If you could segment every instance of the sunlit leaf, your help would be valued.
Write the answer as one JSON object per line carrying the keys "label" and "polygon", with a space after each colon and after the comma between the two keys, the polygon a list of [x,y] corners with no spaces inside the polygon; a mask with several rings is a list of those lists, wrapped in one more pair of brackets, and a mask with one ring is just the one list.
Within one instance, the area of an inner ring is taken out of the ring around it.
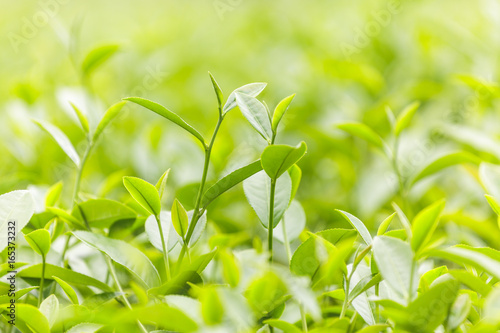
{"label": "sunlit leaf", "polygon": [[89,75],[91,73],[110,58],[114,54],[119,50],[119,46],[114,44],[106,45],[97,47],[90,51],[86,56],[82,63],[81,67],[82,71],[85,75]]}
{"label": "sunlit leaf", "polygon": [[161,203],[159,194],[157,189],[151,184],[139,178],[133,177],[124,177],[123,180],[124,185],[133,198],[143,207],[147,210],[152,214],[156,216],[160,215],[161,207]]}
{"label": "sunlit leaf", "polygon": [[35,123],[48,133],[57,143],[70,159],[74,162],[76,166],[80,166],[80,158],[73,145],[66,135],[59,128],[52,124],[38,119]]}
{"label": "sunlit leaf", "polygon": [[229,96],[223,108],[223,115],[237,106],[236,99],[236,93],[241,93],[254,97],[258,96],[265,88],[267,85],[267,83],[252,83],[245,85],[234,90]]}
{"label": "sunlit leaf", "polygon": [[51,243],[51,237],[49,232],[45,229],[38,229],[32,232],[25,235],[26,240],[34,251],[42,256],[46,256],[50,249]]}
{"label": "sunlit leaf", "polygon": [[255,98],[249,95],[239,92],[235,94],[237,103],[242,113],[255,130],[266,140],[270,142],[273,135],[270,121],[268,113],[264,104]]}
{"label": "sunlit leaf", "polygon": [[29,221],[34,212],[34,202],[30,191],[20,190],[18,191],[14,191],[1,195],[0,196],[0,252],[3,251],[8,244],[8,231],[15,231],[16,235]]}
{"label": "sunlit leaf", "polygon": [[414,102],[409,105],[405,107],[397,117],[394,131],[396,136],[399,136],[401,132],[409,126],[412,119],[414,115],[418,109],[420,105],[420,102]]}
{"label": "sunlit leaf", "polygon": [[272,120],[272,129],[275,134],[277,131],[278,126],[283,116],[287,110],[290,104],[295,96],[295,94],[292,95],[285,98],[281,101],[279,103],[276,107],[273,113]]}
{"label": "sunlit leaf", "polygon": [[270,145],[264,149],[261,158],[262,167],[270,178],[277,179],[304,156],[307,150],[306,142],[302,142],[295,147],[286,145]]}

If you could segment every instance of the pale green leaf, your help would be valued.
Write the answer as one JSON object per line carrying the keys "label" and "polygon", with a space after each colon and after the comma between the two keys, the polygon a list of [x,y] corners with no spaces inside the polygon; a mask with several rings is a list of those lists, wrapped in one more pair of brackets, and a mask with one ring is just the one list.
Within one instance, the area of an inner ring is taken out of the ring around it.
{"label": "pale green leaf", "polygon": [[167,169],[162,175],[155,186],[159,194],[160,198],[160,200],[162,199],[165,191],[166,185],[168,178],[168,174],[169,176],[170,169]]}
{"label": "pale green leaf", "polygon": [[338,125],[338,128],[345,131],[350,134],[358,137],[365,140],[375,146],[379,148],[384,149],[384,143],[380,136],[376,133],[369,127],[362,123],[358,123],[354,122],[352,123],[345,123]]}
{"label": "pale green leaf", "polygon": [[53,276],[53,278],[60,286],[70,301],[74,304],[78,305],[79,303],[78,297],[75,291],[74,290],[68,283],[61,279],[55,276]]}
{"label": "pale green leaf", "polygon": [[124,98],[124,100],[132,102],[144,107],[160,115],[174,123],[185,130],[191,134],[201,142],[205,148],[205,141],[202,135],[198,131],[188,124],[179,116],[158,103],[139,97],[127,97],[129,98]]}
{"label": "pale green leaf", "polygon": [[99,138],[102,133],[105,129],[110,123],[119,113],[125,104],[126,103],[122,101],[117,103],[113,105],[109,108],[107,110],[101,119],[95,130],[92,141],[95,143]]}
{"label": "pale green leaf", "polygon": [[114,54],[119,50],[119,46],[114,44],[106,45],[97,47],[91,50],[86,56],[82,63],[81,69],[84,74],[87,75],[91,74],[93,71],[105,62]]}
{"label": "pale green leaf", "polygon": [[277,131],[278,126],[283,116],[287,110],[290,104],[295,96],[295,94],[292,95],[285,98],[281,101],[279,103],[276,107],[273,113],[272,120],[272,129],[275,134]]}
{"label": "pale green leaf", "polygon": [[411,245],[414,252],[416,253],[423,249],[432,236],[432,235],[437,227],[439,221],[439,217],[445,205],[445,200],[441,200],[427,207],[417,214],[412,223],[412,234]]}
{"label": "pale green leaf", "polygon": [[87,118],[83,112],[74,104],[70,102],[71,107],[72,107],[76,114],[79,120],[81,126],[85,133],[88,134],[90,131],[89,124]]}
{"label": "pale green leaf", "polygon": [[151,287],[159,285],[160,281],[158,273],[156,269],[146,255],[133,246],[123,241],[109,238],[105,236],[85,231],[74,231],[73,234],[80,240],[86,244],[108,255],[112,260],[125,267],[133,274],[143,282],[146,286]]}
{"label": "pale green leaf", "polygon": [[386,232],[392,221],[396,213],[393,213],[384,220],[380,225],[377,231],[377,236],[381,236],[382,235]]}
{"label": "pale green leaf", "polygon": [[40,311],[47,319],[50,327],[52,327],[56,320],[58,315],[59,309],[59,302],[57,298],[54,294],[52,294],[44,300],[41,304],[39,308]]}
{"label": "pale green leaf", "polygon": [[420,102],[413,102],[404,108],[402,112],[398,115],[395,126],[395,136],[399,136],[401,132],[409,126],[412,119],[414,115],[418,109],[420,105]]}
{"label": "pale green leaf", "polygon": [[175,198],[173,205],[172,204],[171,216],[173,225],[175,229],[179,236],[180,236],[184,239],[185,236],[188,228],[189,222],[187,213],[185,209],[180,202],[176,199]]}
{"label": "pale green leaf", "polygon": [[273,135],[270,121],[268,113],[264,104],[255,98],[249,95],[242,93],[238,92],[235,94],[237,103],[242,113],[255,130],[266,140],[270,142]]}
{"label": "pale green leaf", "polygon": [[46,256],[50,249],[51,243],[51,237],[49,231],[45,229],[38,229],[25,235],[26,240],[34,251],[44,257]]}
{"label": "pale green leaf", "polygon": [[59,128],[52,124],[41,120],[36,120],[38,121],[34,121],[37,125],[48,133],[57,143],[70,159],[74,162],[76,166],[80,166],[80,158],[73,145],[66,135]]}
{"label": "pale green leaf", "polygon": [[344,219],[345,219],[357,230],[364,242],[368,245],[370,245],[373,241],[370,233],[366,227],[363,222],[356,217],[351,214],[341,210],[335,210],[340,213]]}
{"label": "pale green leaf", "polygon": [[262,167],[271,179],[277,179],[304,156],[307,150],[307,145],[303,141],[295,147],[287,145],[270,145],[265,148],[261,156]]}
{"label": "pale green leaf", "polygon": [[27,225],[34,212],[34,201],[30,192],[25,190],[14,191],[0,195],[0,253],[7,247],[9,239],[8,238],[8,231],[15,231],[15,235]]}
{"label": "pale green leaf", "polygon": [[265,88],[267,85],[267,83],[252,83],[245,85],[234,90],[229,96],[223,108],[223,115],[237,106],[236,97],[236,93],[242,93],[254,97],[258,96]]}
{"label": "pale green leaf", "polygon": [[161,207],[161,203],[159,194],[156,188],[151,184],[139,178],[133,177],[124,177],[123,180],[124,185],[133,198],[143,207],[147,210],[152,214],[156,216],[160,215]]}

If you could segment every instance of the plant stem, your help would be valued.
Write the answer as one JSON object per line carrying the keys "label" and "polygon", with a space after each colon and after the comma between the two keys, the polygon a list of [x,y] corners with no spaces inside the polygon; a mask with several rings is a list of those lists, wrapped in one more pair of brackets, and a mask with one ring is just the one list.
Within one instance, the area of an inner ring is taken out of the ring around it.
{"label": "plant stem", "polygon": [[168,250],[165,243],[164,234],[162,229],[161,220],[160,216],[155,216],[155,218],[157,222],[161,239],[162,244],[163,256],[166,273],[167,280],[170,280],[171,278],[170,268],[169,263]]}
{"label": "plant stem", "polygon": [[344,301],[342,307],[341,313],[339,319],[342,319],[345,315],[348,305],[349,292],[351,276],[353,271],[352,270],[348,277],[346,275],[345,290],[345,296]]}
{"label": "plant stem", "polygon": [[45,257],[46,256],[42,255],[42,272],[41,276],[39,293],[38,302],[38,306],[39,308],[43,300],[43,293],[45,278],[44,279],[45,271]]}
{"label": "plant stem", "polygon": [[273,244],[274,212],[274,201],[276,185],[276,180],[271,178],[270,197],[269,215],[268,228],[268,249],[270,254],[269,259],[270,263],[271,262],[273,261]]}
{"label": "plant stem", "polygon": [[177,266],[179,267],[182,262],[183,258],[186,253],[186,249],[192,236],[195,227],[200,217],[200,206],[203,194],[209,167],[211,152],[218,132],[223,121],[224,117],[220,111],[219,113],[219,117],[209,145],[205,149],[205,155],[204,166],[200,186],[198,192],[194,210],[193,215],[191,219],[185,239],[185,246],[183,246],[179,255]]}
{"label": "plant stem", "polygon": [[291,256],[291,251],[290,244],[288,238],[288,236],[286,230],[285,221],[285,217],[283,216],[281,223],[282,223],[282,227],[284,238],[285,247],[287,255],[288,261],[290,263],[292,255]]}
{"label": "plant stem", "polygon": [[[112,277],[119,292],[123,294],[122,297],[125,303],[130,310],[132,310],[132,306],[131,305],[124,293],[123,289],[119,281],[110,258],[108,255],[104,255],[108,268],[109,272],[110,272]],[[146,329],[138,319],[137,321],[138,325],[143,332],[148,333]]]}
{"label": "plant stem", "polygon": [[302,304],[299,304],[300,313],[301,317],[302,326],[302,330],[306,333],[308,332],[308,329],[306,315],[304,308]]}

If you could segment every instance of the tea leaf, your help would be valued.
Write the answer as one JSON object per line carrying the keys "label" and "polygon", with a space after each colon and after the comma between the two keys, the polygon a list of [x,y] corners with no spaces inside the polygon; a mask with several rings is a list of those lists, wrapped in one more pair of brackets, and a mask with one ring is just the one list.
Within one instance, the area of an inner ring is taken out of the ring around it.
{"label": "tea leaf", "polygon": [[131,245],[123,241],[109,238],[105,236],[85,231],[74,231],[73,235],[86,244],[106,254],[114,261],[122,265],[143,282],[146,286],[151,287],[159,285],[160,281],[158,273],[156,269],[149,259],[139,250]]}
{"label": "tea leaf", "polygon": [[252,97],[256,97],[264,90],[268,83],[251,83],[246,85],[245,85],[234,90],[229,96],[223,108],[223,114],[225,114],[237,106],[236,97],[236,93],[242,93],[248,95]]}
{"label": "tea leaf", "polygon": [[[16,309],[15,316],[16,314],[16,325],[18,320],[23,322],[33,333],[50,333],[50,327],[48,319],[35,307],[29,304],[19,303],[15,305]],[[9,312],[8,305],[6,304],[0,305],[0,310],[4,311]]]}
{"label": "tea leaf", "polygon": [[394,131],[396,136],[399,136],[403,130],[407,128],[409,126],[412,119],[414,115],[418,109],[420,105],[420,102],[414,102],[409,105],[405,107],[403,111],[398,115],[395,126],[395,130]]}
{"label": "tea leaf", "polygon": [[295,197],[302,177],[302,172],[300,168],[297,164],[293,164],[288,170],[292,183],[292,188],[290,202],[290,204]]}
{"label": "tea leaf", "polygon": [[[270,185],[271,180],[262,170],[247,179],[243,183],[244,192],[248,201],[257,215],[263,226],[267,228],[269,221],[269,213]],[[274,216],[273,222],[275,228],[283,216],[289,205],[291,192],[291,180],[289,174],[285,173],[277,180],[276,185],[275,197]]]}
{"label": "tea leaf", "polygon": [[413,221],[412,226],[412,234],[411,245],[414,252],[417,253],[424,247],[431,237],[433,233],[437,227],[439,221],[439,217],[445,205],[445,201],[441,200],[427,207],[423,211],[419,212]]}
{"label": "tea leaf", "polygon": [[[285,213],[282,219],[282,223],[284,223],[284,228],[285,228],[288,241],[291,242],[299,237],[306,225],[306,216],[301,204],[297,201],[293,200],[288,208]],[[282,243],[285,243],[285,239],[284,235],[283,228],[279,227],[275,229],[273,236]]]}
{"label": "tea leaf", "polygon": [[53,276],[53,278],[60,286],[66,295],[72,303],[78,305],[79,303],[78,297],[76,293],[73,289],[68,283],[61,279],[55,276]]}
{"label": "tea leaf", "polygon": [[487,199],[488,203],[496,214],[500,216],[500,204],[497,200],[497,199],[492,196],[488,195],[485,195],[486,199]]}
{"label": "tea leaf", "polygon": [[85,75],[89,75],[97,68],[105,62],[114,54],[118,51],[119,47],[118,45],[114,45],[110,44],[111,45],[105,45],[97,47],[89,52],[86,56],[82,63],[82,68],[81,66],[82,71]]}
{"label": "tea leaf", "polygon": [[215,79],[211,73],[209,71],[209,75],[217,98],[219,108],[222,112],[223,95],[222,91],[220,87]]}
{"label": "tea leaf", "polygon": [[196,138],[202,143],[203,147],[205,147],[205,141],[202,135],[198,131],[188,124],[179,116],[158,103],[143,98],[137,97],[127,97],[129,98],[124,98],[124,100],[132,102],[144,107],[160,115],[174,123],[185,130],[191,134]]}
{"label": "tea leaf", "polygon": [[59,302],[57,298],[54,294],[52,294],[44,300],[41,304],[39,309],[40,311],[47,319],[50,327],[52,327],[56,320],[58,315],[59,309]]}
{"label": "tea leaf", "polygon": [[371,129],[371,128],[364,124],[355,122],[353,123],[345,123],[338,125],[338,128],[347,132],[350,134],[358,137],[365,140],[375,146],[381,149],[384,149],[384,143],[380,136]]}
{"label": "tea leaf", "polygon": [[188,216],[186,211],[180,202],[176,199],[175,198],[173,205],[172,204],[171,216],[173,225],[175,229],[179,236],[181,236],[183,240],[185,236],[188,228],[189,223]]}
{"label": "tea leaf", "polygon": [[37,125],[48,133],[57,143],[70,159],[74,162],[76,166],[80,166],[80,158],[73,145],[66,135],[57,127],[50,123],[40,120],[36,120],[38,121],[34,121]]}
{"label": "tea leaf", "polygon": [[83,112],[74,104],[70,102],[71,107],[72,107],[76,114],[79,120],[81,126],[85,133],[87,134],[91,131],[90,130],[87,118]]}
{"label": "tea leaf", "polygon": [[283,116],[287,110],[290,104],[295,96],[295,94],[292,95],[285,98],[281,101],[279,103],[276,107],[273,113],[272,120],[272,129],[274,133],[277,133],[277,129],[280,122]]}
{"label": "tea leaf", "polygon": [[270,145],[264,149],[261,158],[262,167],[271,179],[277,179],[304,156],[307,150],[306,142],[302,142],[296,147],[285,145]]}
{"label": "tea leaf", "polygon": [[110,123],[119,113],[125,104],[126,103],[122,101],[117,103],[113,105],[109,108],[107,110],[101,119],[95,130],[92,141],[97,142],[100,136],[105,129]]}
{"label": "tea leaf", "polygon": [[[413,252],[410,245],[398,239],[386,236],[378,236],[374,239],[373,246],[373,251],[377,266],[382,276],[392,290],[393,289],[398,297],[395,301],[407,302],[414,293],[417,287],[416,278],[417,278]],[[410,296],[410,287],[412,287],[411,292]]]}
{"label": "tea leaf", "polygon": [[340,213],[358,232],[363,240],[367,245],[370,245],[373,241],[369,231],[361,220],[347,212],[340,210],[335,210]]}
{"label": "tea leaf", "polygon": [[51,239],[49,231],[43,229],[39,229],[25,235],[26,240],[34,251],[42,256],[46,256],[50,249],[51,243]]}
{"label": "tea leaf", "polygon": [[171,169],[167,169],[164,173],[160,178],[155,186],[159,194],[161,200],[163,197],[164,191],[165,193],[166,184],[170,170]]}
{"label": "tea leaf", "polygon": [[90,227],[93,227],[102,229],[112,227],[110,226],[116,222],[123,221],[136,220],[137,215],[133,210],[121,203],[110,199],[92,199],[81,203],[74,207],[71,215],[79,221],[86,220]]}
{"label": "tea leaf", "polygon": [[268,113],[264,104],[255,98],[249,95],[238,92],[235,95],[237,103],[242,113],[255,130],[266,140],[270,142],[273,135],[270,121]]}
{"label": "tea leaf", "polygon": [[412,184],[414,184],[421,180],[434,174],[446,168],[456,165],[468,163],[478,165],[482,161],[478,157],[470,153],[466,152],[455,152],[443,156],[435,160],[428,165],[416,175],[412,181]]}
{"label": "tea leaf", "polygon": [[377,236],[381,236],[382,235],[386,232],[396,214],[397,213],[393,213],[382,222],[379,227],[377,231]]}
{"label": "tea leaf", "polygon": [[202,206],[206,207],[214,200],[219,196],[236,185],[258,172],[262,170],[261,160],[258,160],[234,171],[222,178],[218,181],[206,191],[203,197],[202,202]]}
{"label": "tea leaf", "polygon": [[133,177],[124,177],[123,180],[124,185],[133,198],[143,207],[149,212],[157,217],[161,211],[161,203],[159,194],[156,188],[151,184],[139,178]]}
{"label": "tea leaf", "polygon": [[[25,190],[14,191],[0,195],[0,252],[6,248],[8,244],[8,238],[7,238],[9,227],[15,227],[15,230],[22,230],[30,220],[34,212],[34,202],[31,193]],[[12,221],[16,223],[13,225]]]}
{"label": "tea leaf", "polygon": [[[161,211],[160,216],[160,220],[166,246],[168,251],[172,250],[174,246],[178,243],[177,235],[173,232],[171,232],[172,223],[171,216],[170,212],[166,211]],[[152,245],[160,251],[163,251],[158,225],[155,216],[151,215],[147,219],[145,223],[145,230]]]}
{"label": "tea leaf", "polygon": [[[100,289],[104,291],[112,291],[111,287],[104,283],[89,276],[73,271],[69,269],[53,265],[47,263],[45,269],[44,278],[47,280],[53,280],[53,276],[56,276],[60,278],[69,283],[86,286],[92,286]],[[37,264],[26,267],[22,269],[18,272],[17,276],[27,279],[39,279],[42,274],[42,264]]]}

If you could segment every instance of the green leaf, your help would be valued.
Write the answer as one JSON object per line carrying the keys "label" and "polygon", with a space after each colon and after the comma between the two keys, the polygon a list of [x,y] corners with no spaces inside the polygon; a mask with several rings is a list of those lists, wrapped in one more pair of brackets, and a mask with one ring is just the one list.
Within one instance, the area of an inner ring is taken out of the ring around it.
{"label": "green leaf", "polygon": [[155,186],[158,192],[160,197],[160,202],[163,197],[164,192],[165,192],[166,185],[168,178],[168,174],[169,176],[170,169],[167,169],[160,178]]}
{"label": "green leaf", "polygon": [[377,231],[377,236],[380,236],[384,234],[387,230],[391,223],[393,219],[396,214],[396,212],[395,212],[385,219],[380,225]]}
{"label": "green leaf", "polygon": [[270,145],[265,148],[261,156],[262,167],[271,179],[277,179],[304,156],[307,150],[307,145],[303,141],[295,147],[287,145]]}
{"label": "green leaf", "polygon": [[358,137],[365,140],[375,146],[381,149],[384,149],[384,143],[381,137],[365,124],[353,122],[354,123],[345,123],[338,125],[338,128],[345,131],[350,134]]}
{"label": "green leaf", "polygon": [[[46,263],[44,278],[47,280],[53,280],[53,276],[57,276],[67,282],[73,284],[87,286],[92,286],[100,289],[104,291],[112,291],[111,287],[104,283],[86,275],[61,267],[53,265]],[[17,276],[26,279],[40,279],[42,272],[42,264],[37,264],[26,267],[24,267],[20,270],[18,272]]]}
{"label": "green leaf", "polygon": [[133,198],[143,207],[147,210],[152,214],[156,216],[160,215],[161,209],[161,203],[159,194],[156,188],[151,184],[139,178],[133,177],[124,177],[123,180],[124,185]]}
{"label": "green leaf", "polygon": [[[390,288],[394,290],[398,298],[394,300],[404,304],[409,301],[411,296],[415,293],[417,285],[417,274],[416,265],[414,261],[414,255],[409,244],[398,239],[386,236],[377,236],[373,242],[373,247],[374,257],[378,268],[382,276]],[[410,294],[410,286],[412,286],[411,295]]]}
{"label": "green leaf", "polygon": [[113,105],[109,108],[107,110],[101,119],[95,130],[92,140],[95,144],[104,130],[110,123],[119,113],[125,104],[126,103],[122,101],[117,103]]}
{"label": "green leaf", "polygon": [[417,253],[424,248],[426,244],[429,240],[437,227],[439,221],[439,217],[445,205],[445,200],[441,200],[427,207],[417,214],[412,223],[412,234],[411,245],[414,252]]}
{"label": "green leaf", "polygon": [[210,287],[202,290],[200,299],[201,303],[201,311],[204,321],[209,325],[214,325],[218,324],[222,321],[224,312],[224,308],[221,301],[215,288]]}
{"label": "green leaf", "polygon": [[[288,242],[291,242],[299,237],[306,225],[306,216],[301,204],[297,201],[293,200],[289,207],[286,211],[282,219],[282,227],[276,228],[273,234],[274,238],[284,244],[285,242],[285,233],[286,231]],[[285,228],[284,232],[283,228]]]}
{"label": "green leaf", "polygon": [[[159,216],[167,251],[171,251],[178,242],[177,235],[173,232],[171,232],[172,223],[171,216],[170,212],[166,211],[162,211]],[[151,215],[152,216],[148,217],[145,223],[145,230],[152,245],[160,251],[163,251],[162,243],[159,230],[157,221],[155,216]]]}
{"label": "green leaf", "polygon": [[236,185],[260,171],[262,170],[261,160],[256,161],[251,163],[230,173],[218,181],[205,192],[202,201],[202,206],[206,208],[209,204],[219,196]]}
{"label": "green leaf", "polygon": [[109,238],[105,236],[85,231],[74,231],[73,234],[84,243],[106,254],[114,261],[128,269],[131,273],[141,280],[146,286],[151,287],[159,285],[160,281],[158,273],[156,269],[146,255],[133,246],[123,241]]}
{"label": "green leaf", "polygon": [[63,186],[63,182],[61,181],[51,186],[47,192],[45,199],[45,206],[53,206],[56,204],[60,197],[62,190]]}
{"label": "green leaf", "polygon": [[72,327],[66,332],[69,333],[95,333],[99,331],[99,329],[103,327],[103,325],[94,323],[81,323]]}
{"label": "green leaf", "polygon": [[[23,229],[29,222],[34,212],[34,201],[30,192],[26,190],[19,190],[0,195],[0,253],[8,246],[8,235],[9,227],[15,227],[16,233]],[[15,221],[15,225],[13,225],[12,221]]]}
{"label": "green leaf", "polygon": [[444,249],[437,249],[429,251],[427,254],[431,256],[446,259],[462,265],[467,264],[482,270],[490,274],[500,280],[500,262],[497,257],[493,257],[482,251],[482,249],[475,248],[468,246],[462,245],[460,246],[454,246]]}
{"label": "green leaf", "polygon": [[[271,180],[262,170],[247,179],[243,183],[244,192],[248,201],[256,213],[263,226],[267,228],[269,221],[269,212],[270,192]],[[289,205],[291,192],[291,180],[289,175],[285,172],[276,182],[275,199],[273,224],[275,228],[283,216]]]}
{"label": "green leaf", "polygon": [[363,222],[356,217],[344,211],[336,209],[337,213],[338,212],[357,230],[363,240],[366,244],[366,245],[370,245],[373,241],[370,233],[366,227]]}
{"label": "green leaf", "polygon": [[175,198],[173,205],[172,204],[171,216],[173,225],[175,229],[179,236],[181,236],[183,240],[185,236],[188,228],[189,222],[187,213],[185,209],[180,202],[176,199]]}
{"label": "green leaf", "polygon": [[[301,244],[293,254],[290,264],[290,270],[297,275],[308,275],[312,277],[317,270],[320,264],[320,258],[317,257],[317,247],[316,245],[317,237],[309,237],[305,242]],[[351,229],[328,229],[317,233],[318,236],[334,245],[343,241],[351,239],[357,236],[356,231]]]}
{"label": "green leaf", "polygon": [[382,281],[382,276],[379,274],[375,274],[373,275],[368,275],[359,280],[349,293],[349,301],[355,300],[354,299],[358,296]]}
{"label": "green leaf", "polygon": [[386,331],[389,326],[388,324],[377,324],[373,325],[367,326],[356,332],[359,333],[379,333],[385,331]]}
{"label": "green leaf", "polygon": [[39,308],[40,311],[47,319],[50,327],[52,327],[56,320],[58,315],[59,309],[59,302],[57,298],[54,294],[52,294],[44,300],[41,304]]}
{"label": "green leaf", "polygon": [[431,286],[432,283],[439,277],[447,273],[448,273],[448,268],[445,266],[441,266],[430,270],[426,272],[420,277],[419,286],[418,288],[419,292],[424,292],[428,290]]}
{"label": "green leaf", "polygon": [[299,333],[303,332],[300,329],[293,325],[285,321],[277,319],[268,319],[263,322],[263,323],[275,328],[276,328],[284,332],[291,333]]}
{"label": "green leaf", "polygon": [[222,263],[224,280],[232,287],[236,287],[238,285],[240,278],[240,271],[237,262],[237,260],[233,254],[228,251],[220,251],[220,258]]}
{"label": "green leaf", "polygon": [[418,109],[420,105],[420,102],[414,102],[404,108],[402,112],[398,115],[395,126],[395,136],[399,136],[401,132],[409,126],[412,119],[414,115]]}
{"label": "green leaf", "polygon": [[59,128],[52,124],[41,120],[35,120],[34,122],[41,128],[47,132],[57,143],[70,159],[74,162],[76,166],[80,166],[80,158],[73,145],[66,135],[62,132]]}
{"label": "green leaf", "polygon": [[252,83],[245,85],[234,90],[229,96],[223,108],[223,114],[225,114],[237,106],[236,97],[236,93],[242,93],[254,97],[258,96],[265,88],[267,85],[267,83]]}
{"label": "green leaf", "polygon": [[495,213],[500,216],[500,204],[497,200],[497,199],[490,195],[488,195],[486,194],[485,196],[489,204]]}
{"label": "green leaf", "polygon": [[[50,333],[50,329],[49,322],[45,316],[34,306],[29,304],[19,303],[16,306],[16,321],[22,321],[34,333]],[[8,305],[4,304],[0,306],[0,310],[3,310],[9,312]]]}
{"label": "green leaf", "polygon": [[219,108],[222,112],[223,95],[222,91],[219,85],[211,73],[209,71],[209,75],[217,98]]}
{"label": "green leaf", "polygon": [[182,128],[191,134],[199,140],[205,148],[205,141],[202,135],[195,129],[190,125],[185,122],[181,117],[159,104],[149,100],[143,98],[137,97],[127,97],[129,98],[124,98],[124,100],[133,102],[150,110],[160,115],[174,123]]}
{"label": "green leaf", "polygon": [[76,293],[70,285],[66,282],[59,278],[55,276],[53,276],[53,278],[60,286],[64,292],[67,296],[70,301],[74,304],[78,305],[79,303],[78,297]]}
{"label": "green leaf", "polygon": [[292,187],[291,194],[290,203],[292,202],[296,195],[302,176],[302,172],[299,166],[295,164],[288,169],[288,170],[292,183]]}
{"label": "green leaf", "polygon": [[51,237],[49,231],[45,229],[38,229],[34,231],[25,235],[26,240],[34,251],[44,257],[46,256],[50,249],[51,243]]}
{"label": "green leaf", "polygon": [[75,229],[85,229],[86,227],[83,221],[80,220],[74,216],[59,208],[55,207],[47,207],[46,210],[59,218],[70,226]]}
{"label": "green leaf", "polygon": [[237,103],[242,113],[255,130],[266,140],[270,142],[273,135],[270,121],[268,113],[264,104],[255,98],[249,95],[242,93],[238,92],[235,94]]}
{"label": "green leaf", "polygon": [[291,102],[295,96],[295,94],[294,94],[285,98],[281,101],[279,103],[276,107],[273,113],[272,122],[272,129],[274,133],[277,133],[277,129],[280,122],[283,116],[287,110]]}
{"label": "green leaf", "polygon": [[183,295],[187,294],[191,287],[190,287],[189,283],[196,284],[203,282],[200,276],[196,271],[192,270],[185,270],[178,274],[170,280],[160,286],[152,288],[148,290],[148,294],[157,296],[162,295],[162,296],[174,294]]}
{"label": "green leaf", "polygon": [[478,165],[481,163],[481,159],[474,155],[468,152],[454,152],[456,153],[451,153],[438,158],[432,162],[428,165],[422,170],[413,178],[412,183],[413,184],[423,179],[447,168],[453,166],[468,163]]}
{"label": "green leaf", "polygon": [[119,47],[118,45],[104,45],[95,48],[89,52],[85,58],[82,63],[82,71],[85,75],[89,75],[97,68],[105,62],[114,54],[118,51]]}
{"label": "green leaf", "polygon": [[104,292],[106,293],[101,293],[92,295],[84,300],[82,304],[84,306],[90,309],[94,309],[104,304],[109,301],[125,294],[126,293],[118,292]]}
{"label": "green leaf", "polygon": [[459,327],[466,319],[472,307],[472,303],[469,294],[460,294],[455,300],[450,310],[450,313],[447,320],[447,330],[452,331]]}
{"label": "green leaf", "polygon": [[[21,289],[15,290],[14,295],[9,295],[9,293],[1,295],[0,296],[0,304],[8,303],[11,302],[11,299],[17,300],[19,299],[33,290],[39,288],[38,286],[32,286],[34,287],[29,287]],[[5,272],[6,273],[7,273],[13,269],[11,269]],[[2,276],[6,274],[2,274],[1,276]]]}
{"label": "green leaf", "polygon": [[70,102],[71,107],[72,107],[76,114],[79,120],[81,126],[85,133],[88,134],[90,131],[89,124],[87,118],[83,112],[74,104]]}
{"label": "green leaf", "polygon": [[482,185],[485,187],[487,193],[491,194],[493,197],[500,198],[500,186],[497,184],[500,184],[500,166],[495,164],[485,163],[481,163],[479,169],[479,174]]}
{"label": "green leaf", "polygon": [[86,220],[90,227],[94,227],[102,229],[108,228],[116,222],[123,221],[136,220],[137,214],[132,209],[119,202],[108,199],[92,199],[81,203],[74,207],[72,214],[78,221]]}
{"label": "green leaf", "polygon": [[488,295],[492,290],[493,288],[485,282],[479,277],[474,275],[470,272],[464,270],[460,270],[450,270],[448,273],[463,284],[475,292],[479,293],[484,297]]}

